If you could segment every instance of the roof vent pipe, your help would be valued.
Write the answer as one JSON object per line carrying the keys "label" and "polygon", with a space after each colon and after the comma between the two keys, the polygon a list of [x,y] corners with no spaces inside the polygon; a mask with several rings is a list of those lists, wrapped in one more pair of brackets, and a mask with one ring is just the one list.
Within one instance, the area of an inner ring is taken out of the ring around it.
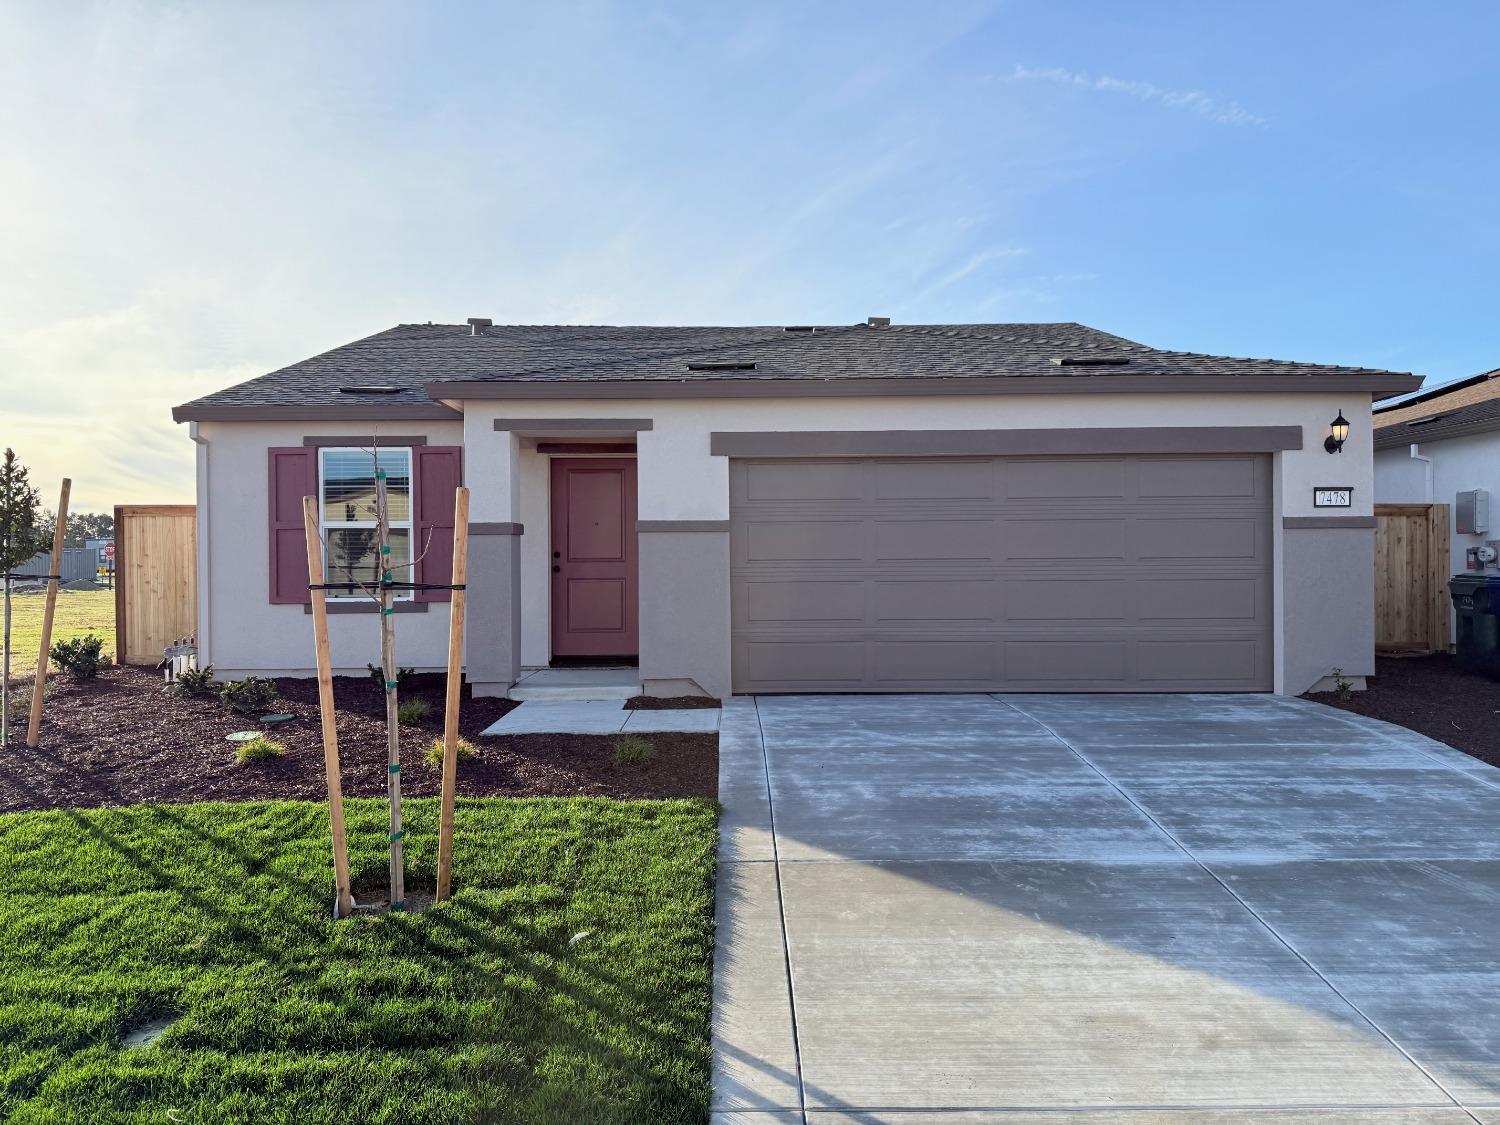
{"label": "roof vent pipe", "polygon": [[493,322],[490,318],[472,317],[466,321],[470,327],[470,336],[477,336],[481,335],[481,329],[492,326]]}

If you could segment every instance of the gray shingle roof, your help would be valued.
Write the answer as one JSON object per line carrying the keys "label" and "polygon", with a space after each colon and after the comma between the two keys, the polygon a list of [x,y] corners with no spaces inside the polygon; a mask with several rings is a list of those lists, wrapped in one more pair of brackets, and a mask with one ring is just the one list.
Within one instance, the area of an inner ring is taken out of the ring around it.
{"label": "gray shingle roof", "polygon": [[1377,450],[1400,447],[1415,443],[1424,443],[1472,434],[1500,430],[1500,399],[1492,399],[1446,410],[1438,409],[1425,416],[1379,428],[1375,431],[1374,446]]}
{"label": "gray shingle roof", "polygon": [[[431,381],[673,381],[732,378],[739,380],[962,377],[1237,376],[1388,375],[1374,369],[1219,356],[1161,350],[1073,322],[945,325],[830,325],[797,332],[780,326],[706,327],[505,325],[483,328],[474,336],[468,326],[406,323],[191,402],[173,413],[181,419],[216,408],[365,405],[372,416],[428,410],[446,413],[422,388]],[[339,390],[357,384],[400,388],[396,394],[355,396]],[[1075,365],[1078,361],[1123,360],[1129,363],[1105,366]],[[720,365],[694,371],[689,365]]]}

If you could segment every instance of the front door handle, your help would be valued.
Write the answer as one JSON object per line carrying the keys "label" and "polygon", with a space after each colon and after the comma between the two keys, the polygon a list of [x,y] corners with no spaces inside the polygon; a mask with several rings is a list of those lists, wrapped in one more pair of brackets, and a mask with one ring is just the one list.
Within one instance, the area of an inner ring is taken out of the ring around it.
{"label": "front door handle", "polygon": [[553,565],[551,569],[553,573],[559,573],[561,568],[557,565]]}

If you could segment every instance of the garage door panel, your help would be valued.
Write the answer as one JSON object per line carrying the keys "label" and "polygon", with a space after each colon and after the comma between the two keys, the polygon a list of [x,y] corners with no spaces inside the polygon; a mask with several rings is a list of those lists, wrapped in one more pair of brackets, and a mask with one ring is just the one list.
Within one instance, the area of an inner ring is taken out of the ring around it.
{"label": "garage door panel", "polygon": [[1030,560],[1060,562],[1082,559],[1121,559],[1125,558],[1126,524],[1123,520],[1085,516],[1081,518],[1013,520],[1005,521],[1000,528],[1002,557],[1008,560]]}
{"label": "garage door panel", "polygon": [[1196,517],[1190,518],[1155,519],[1143,518],[1134,522],[1132,527],[1133,557],[1142,560],[1250,560],[1258,556],[1260,522],[1253,517],[1233,518]]}
{"label": "garage door panel", "polygon": [[745,675],[754,681],[769,684],[819,684],[822,690],[838,690],[825,685],[848,685],[847,691],[867,681],[865,665],[865,643],[860,641],[783,640],[769,643],[751,643],[736,651],[736,661],[743,661]]}
{"label": "garage door panel", "polygon": [[873,619],[877,622],[993,622],[996,618],[994,605],[996,583],[989,580],[935,579],[880,580],[874,583]]}
{"label": "garage door panel", "polygon": [[876,464],[874,472],[874,497],[878,500],[928,499],[941,500],[991,499],[996,488],[996,467],[993,461],[940,461],[922,462],[896,461]]}
{"label": "garage door panel", "polygon": [[749,581],[744,586],[745,595],[742,600],[743,618],[736,618],[736,624],[794,623],[816,621],[826,622],[861,623],[865,617],[865,591],[863,583],[856,581],[813,581],[801,580],[779,581]]}
{"label": "garage door panel", "polygon": [[744,529],[745,563],[790,561],[862,561],[871,535],[869,525],[854,521],[787,521],[748,524]]}
{"label": "garage door panel", "polygon": [[1259,610],[1257,582],[1254,578],[1202,578],[1167,580],[1142,580],[1136,584],[1136,613],[1139,620],[1254,621]]}
{"label": "garage door panel", "polygon": [[935,642],[873,643],[874,674],[879,680],[898,682],[909,685],[985,685],[998,678],[996,643],[991,641],[933,641]]}
{"label": "garage door panel", "polygon": [[1126,463],[1123,459],[1106,460],[1064,459],[1052,460],[1013,460],[1004,464],[1003,475],[1006,496],[1012,499],[1050,499],[1123,498],[1126,494]]}
{"label": "garage door panel", "polygon": [[1004,659],[1010,677],[1038,683],[1069,683],[1087,681],[1096,684],[1123,684],[1127,678],[1128,644],[1124,641],[1106,641],[1091,638],[1065,641],[1028,641],[1009,642],[1004,645]]}
{"label": "garage door panel", "polygon": [[784,500],[806,501],[827,500],[857,500],[863,496],[867,474],[862,465],[856,462],[760,462],[747,464],[743,477],[743,497],[749,501]]}
{"label": "garage door panel", "polygon": [[1178,639],[1173,641],[1141,642],[1137,645],[1137,677],[1144,682],[1238,683],[1254,677],[1260,661],[1261,646],[1255,639],[1233,640]]}
{"label": "garage door panel", "polygon": [[962,520],[890,520],[882,518],[875,526],[875,557],[877,561],[926,560],[971,561],[992,559],[995,549],[996,527],[993,519]]}
{"label": "garage door panel", "polygon": [[1011,579],[1005,586],[1006,618],[1010,621],[1042,621],[1065,622],[1116,621],[1126,618],[1129,605],[1130,584],[1121,580],[1091,578],[1062,580],[1038,579]]}
{"label": "garage door panel", "polygon": [[1189,465],[1178,459],[1155,459],[1143,458],[1137,462],[1137,496],[1144,498],[1255,498],[1258,491],[1259,462],[1252,458],[1196,459]]}
{"label": "garage door panel", "polygon": [[739,691],[1267,690],[1271,689],[1270,460],[1264,456],[888,459],[730,463],[734,688]]}

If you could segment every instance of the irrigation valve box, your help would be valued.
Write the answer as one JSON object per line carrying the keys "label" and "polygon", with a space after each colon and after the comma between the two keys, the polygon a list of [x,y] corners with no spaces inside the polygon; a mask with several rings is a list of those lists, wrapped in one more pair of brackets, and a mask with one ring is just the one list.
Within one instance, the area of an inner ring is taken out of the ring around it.
{"label": "irrigation valve box", "polygon": [[1489,493],[1484,488],[1457,492],[1455,507],[1456,531],[1460,534],[1475,535],[1486,534],[1489,529]]}

